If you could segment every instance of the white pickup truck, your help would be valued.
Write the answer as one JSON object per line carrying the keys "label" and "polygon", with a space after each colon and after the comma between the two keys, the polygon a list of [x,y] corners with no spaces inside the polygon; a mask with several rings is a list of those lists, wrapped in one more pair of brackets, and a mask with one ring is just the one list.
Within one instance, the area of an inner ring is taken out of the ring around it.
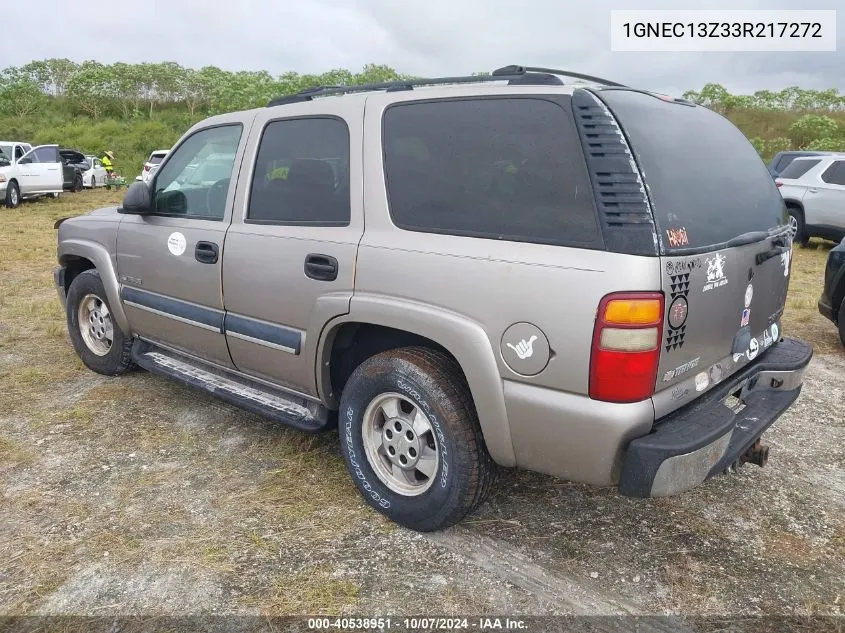
{"label": "white pickup truck", "polygon": [[16,208],[22,200],[47,195],[59,196],[63,189],[63,175],[61,159],[57,145],[44,145],[33,148],[26,143],[0,141],[0,196],[8,208]]}

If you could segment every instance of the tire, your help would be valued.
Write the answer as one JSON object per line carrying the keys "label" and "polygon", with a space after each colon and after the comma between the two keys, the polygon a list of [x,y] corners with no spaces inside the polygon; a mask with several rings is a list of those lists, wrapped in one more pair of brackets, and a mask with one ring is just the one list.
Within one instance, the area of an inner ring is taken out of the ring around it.
{"label": "tire", "polygon": [[83,180],[81,174],[77,173],[74,177],[72,185],[72,192],[77,193],[83,190]]}
{"label": "tire", "polygon": [[[92,269],[80,273],[73,281],[68,292],[66,312],[69,334],[75,351],[88,368],[98,373],[111,376],[123,374],[133,366],[131,355],[132,339],[123,332],[111,318],[110,311],[103,284],[98,272]],[[80,324],[80,320],[91,325],[86,327],[87,333],[83,334]]]}
{"label": "tire", "polygon": [[[368,504],[400,525],[422,532],[438,530],[457,523],[484,501],[495,479],[497,469],[486,449],[469,390],[455,361],[443,353],[425,348],[407,347],[380,353],[363,362],[351,375],[341,395],[339,419],[340,448],[354,482]],[[406,469],[401,468],[398,461],[405,458]],[[390,476],[390,472],[403,473],[402,477]],[[365,440],[364,431],[369,431],[370,440]],[[393,449],[392,457],[386,452]]]}
{"label": "tire", "polygon": [[91,178],[91,188],[92,190],[96,188],[96,181],[95,176],[92,175]]}
{"label": "tire", "polygon": [[10,181],[7,186],[5,201],[5,206],[13,209],[18,207],[21,201],[20,192],[18,185],[16,181]]}
{"label": "tire", "polygon": [[788,206],[788,213],[790,217],[790,223],[793,234],[793,242],[799,244],[803,247],[807,246],[809,238],[806,234],[803,211],[799,208],[794,206]]}

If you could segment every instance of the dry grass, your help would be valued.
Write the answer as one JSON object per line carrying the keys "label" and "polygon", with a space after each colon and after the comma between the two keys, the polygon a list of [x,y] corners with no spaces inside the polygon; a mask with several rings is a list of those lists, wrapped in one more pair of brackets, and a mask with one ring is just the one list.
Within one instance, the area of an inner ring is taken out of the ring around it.
{"label": "dry grass", "polygon": [[[0,601],[4,612],[27,613],[66,579],[70,571],[95,560],[129,568],[144,562],[166,567],[178,563],[209,570],[236,585],[247,584],[260,610],[283,611],[278,593],[266,594],[267,578],[261,580],[252,563],[331,540],[358,524],[364,511],[336,448],[336,436],[313,437],[282,429],[176,384],[138,371],[116,380],[94,375],[82,366],[67,340],[65,320],[53,287],[51,271],[55,264],[55,220],[119,202],[122,193],[101,190],[24,204],[17,210],[0,209],[0,478],[0,532],[15,538],[0,537],[0,558],[8,562],[0,579]],[[340,596],[355,598],[344,582],[327,579],[324,584],[309,576],[300,596],[288,599],[289,610],[302,603],[316,610],[334,609]],[[284,541],[286,529],[307,537],[294,547]],[[214,499],[209,490],[226,493]]]}
{"label": "dry grass", "polygon": [[827,241],[812,239],[809,248],[794,247],[789,291],[784,318],[784,331],[789,335],[801,338],[811,343],[817,353],[831,353],[840,352],[842,348],[836,328],[831,322],[820,315],[817,305],[824,283],[824,270],[829,250],[834,244]]}

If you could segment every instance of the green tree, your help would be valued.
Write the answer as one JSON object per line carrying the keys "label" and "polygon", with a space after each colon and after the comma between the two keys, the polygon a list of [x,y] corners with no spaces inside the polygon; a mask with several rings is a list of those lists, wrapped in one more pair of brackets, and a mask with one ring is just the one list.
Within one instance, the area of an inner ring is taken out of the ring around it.
{"label": "green tree", "polygon": [[97,120],[108,108],[110,101],[114,100],[116,87],[114,74],[111,69],[97,62],[91,61],[86,61],[81,68],[70,80],[68,86],[68,95],[77,109]]}
{"label": "green tree", "polygon": [[34,114],[44,106],[47,99],[36,82],[25,80],[16,80],[5,83],[0,89],[0,111],[22,118]]}
{"label": "green tree", "polygon": [[835,138],[839,135],[839,124],[833,119],[825,115],[808,114],[801,117],[790,126],[789,133],[790,138],[798,147],[805,148],[810,142],[824,138]]}

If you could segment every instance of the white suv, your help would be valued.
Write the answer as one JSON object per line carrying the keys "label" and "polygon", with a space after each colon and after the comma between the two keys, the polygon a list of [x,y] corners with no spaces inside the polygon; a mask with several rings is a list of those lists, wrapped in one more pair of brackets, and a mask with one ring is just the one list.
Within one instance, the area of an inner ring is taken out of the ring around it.
{"label": "white suv", "polygon": [[151,153],[148,159],[144,164],[142,174],[136,179],[145,182],[149,182],[153,175],[169,152],[169,150],[156,150]]}
{"label": "white suv", "polygon": [[776,183],[786,204],[795,240],[800,243],[806,243],[810,237],[820,237],[838,242],[845,237],[845,153],[826,156],[798,157],[776,178]]}

